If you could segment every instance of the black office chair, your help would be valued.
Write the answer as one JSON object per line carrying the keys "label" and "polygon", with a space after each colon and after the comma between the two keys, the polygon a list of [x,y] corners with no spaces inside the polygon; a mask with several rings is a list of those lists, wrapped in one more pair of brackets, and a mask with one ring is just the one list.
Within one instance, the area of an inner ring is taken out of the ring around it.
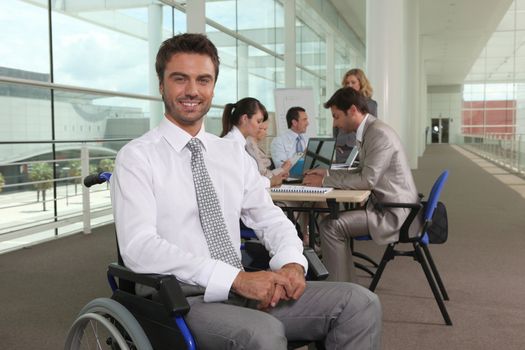
{"label": "black office chair", "polygon": [[[452,325],[452,322],[445,306],[444,300],[449,300],[448,294],[446,290],[428,247],[430,242],[428,232],[432,227],[439,201],[439,197],[449,174],[446,169],[440,175],[435,182],[428,197],[428,201],[419,203],[377,203],[385,208],[408,208],[411,210],[400,231],[399,237],[398,241],[388,245],[379,264],[369,288],[371,291],[375,291],[384,270],[388,262],[398,256],[410,256],[416,261],[420,263],[442,315],[447,325]],[[409,237],[409,228],[418,215],[423,215],[423,226],[415,237]],[[409,243],[413,246],[411,250],[397,250],[398,243]],[[447,227],[441,227],[441,230],[448,230],[448,225],[446,220],[440,224]],[[370,236],[362,236],[361,239],[371,239]]]}

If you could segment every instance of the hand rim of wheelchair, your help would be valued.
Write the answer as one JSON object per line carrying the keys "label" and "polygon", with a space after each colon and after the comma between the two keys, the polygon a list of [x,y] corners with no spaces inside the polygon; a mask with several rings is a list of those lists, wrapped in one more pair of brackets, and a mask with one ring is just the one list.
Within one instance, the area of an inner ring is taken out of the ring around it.
{"label": "hand rim of wheelchair", "polygon": [[[103,325],[117,343],[122,350],[129,348],[126,338],[127,335],[136,349],[152,350],[153,349],[141,326],[128,309],[116,301],[108,298],[97,298],[88,303],[79,313],[79,315],[69,330],[66,342],[64,349],[82,349],[81,339],[84,337],[84,330],[91,320],[96,321]],[[112,322],[117,322],[120,328],[116,325]],[[123,334],[122,329],[124,330],[125,334]]]}

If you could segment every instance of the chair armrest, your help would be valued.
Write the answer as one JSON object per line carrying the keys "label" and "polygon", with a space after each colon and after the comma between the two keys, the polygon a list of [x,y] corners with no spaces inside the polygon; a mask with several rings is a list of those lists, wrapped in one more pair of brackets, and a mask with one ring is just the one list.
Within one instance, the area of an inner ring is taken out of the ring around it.
{"label": "chair armrest", "polygon": [[304,255],[308,262],[308,266],[309,266],[307,275],[309,276],[311,280],[325,280],[329,275],[329,273],[317,254],[313,249],[309,247],[305,247],[303,251],[303,255]]}
{"label": "chair armrest", "polygon": [[[243,253],[243,264],[246,271],[256,271],[268,269],[269,265],[270,257],[267,250],[261,242],[257,240],[249,240],[245,242]],[[307,260],[308,264],[308,270],[307,277],[311,280],[323,280],[328,277],[329,273],[324,265],[319,258],[316,252],[311,247],[304,247],[303,254]]]}
{"label": "chair armrest", "polygon": [[151,287],[157,290],[162,303],[166,308],[169,313],[184,314],[189,311],[190,307],[175,276],[171,275],[151,274],[143,274],[135,273],[129,269],[116,263],[111,263],[108,267],[107,274],[124,280],[129,281]]}
{"label": "chair armrest", "polygon": [[376,206],[380,207],[389,208],[402,208],[415,209],[419,209],[422,205],[419,203],[403,203],[383,202],[378,202],[377,201]]}
{"label": "chair armrest", "polygon": [[116,277],[125,280],[144,285],[151,287],[159,291],[162,279],[169,278],[176,278],[172,275],[152,274],[146,274],[136,273],[126,267],[123,266],[116,263],[111,263],[108,267],[108,275]]}
{"label": "chair armrest", "polygon": [[421,233],[426,231],[422,231],[417,237],[410,238],[409,231],[410,227],[417,216],[420,212],[423,207],[423,203],[403,203],[381,202],[375,203],[376,207],[381,208],[406,208],[411,210],[404,222],[400,230],[399,241],[402,242],[409,242],[413,241],[418,238]]}

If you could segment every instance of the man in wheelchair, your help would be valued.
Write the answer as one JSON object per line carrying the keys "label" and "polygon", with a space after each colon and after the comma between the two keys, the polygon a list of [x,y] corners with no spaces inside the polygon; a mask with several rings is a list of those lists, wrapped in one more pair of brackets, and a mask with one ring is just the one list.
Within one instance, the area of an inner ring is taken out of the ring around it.
{"label": "man in wheelchair", "polygon": [[[380,349],[381,309],[377,296],[359,285],[340,282],[305,282],[306,265],[302,244],[293,225],[279,208],[275,206],[260,180],[260,176],[252,159],[237,143],[205,132],[202,121],[210,108],[219,69],[219,59],[216,48],[203,34],[181,34],[164,41],[157,54],[156,63],[160,91],[165,107],[165,117],[156,128],[125,145],[118,154],[112,180],[112,198],[119,248],[125,265],[136,273],[172,274],[184,285],[202,288],[203,294],[187,297],[191,308],[185,319],[200,349],[234,348],[239,349],[286,349],[287,341],[300,340],[324,341],[327,349]],[[254,231],[271,256],[269,271],[245,272],[241,265],[239,218]]]}

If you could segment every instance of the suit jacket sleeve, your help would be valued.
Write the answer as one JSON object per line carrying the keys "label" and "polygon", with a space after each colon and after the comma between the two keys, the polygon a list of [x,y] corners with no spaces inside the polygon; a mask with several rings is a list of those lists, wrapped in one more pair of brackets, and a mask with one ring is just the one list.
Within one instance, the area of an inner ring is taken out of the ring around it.
{"label": "suit jacket sleeve", "polygon": [[325,177],[323,184],[325,186],[346,189],[369,190],[373,190],[378,182],[385,174],[390,166],[390,160],[395,150],[391,141],[390,130],[380,127],[370,127],[365,131],[364,140],[362,145],[360,165],[358,171],[354,172],[350,172],[347,170],[340,170],[330,171],[330,176]]}

